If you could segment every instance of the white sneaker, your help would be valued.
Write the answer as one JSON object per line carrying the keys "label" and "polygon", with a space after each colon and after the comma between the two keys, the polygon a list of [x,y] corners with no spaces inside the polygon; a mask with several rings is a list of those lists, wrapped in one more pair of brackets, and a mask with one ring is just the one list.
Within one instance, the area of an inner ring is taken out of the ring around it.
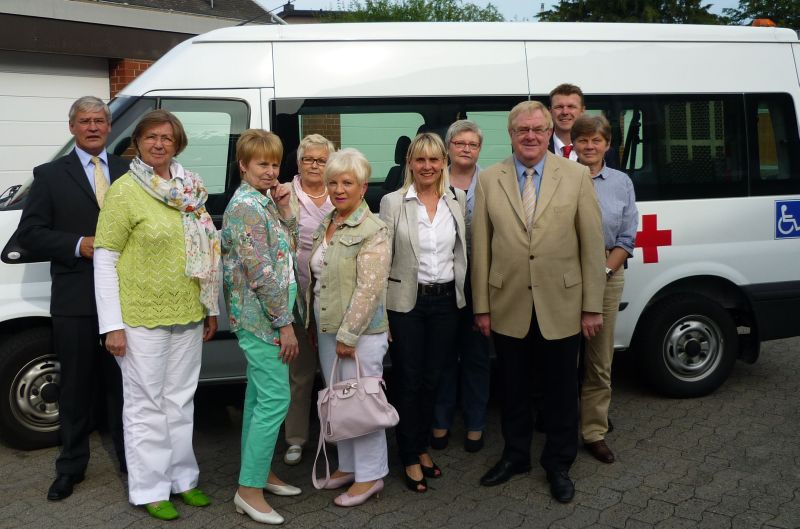
{"label": "white sneaker", "polygon": [[284,463],[288,465],[296,465],[300,463],[302,459],[302,447],[299,445],[291,445],[287,450],[284,459]]}

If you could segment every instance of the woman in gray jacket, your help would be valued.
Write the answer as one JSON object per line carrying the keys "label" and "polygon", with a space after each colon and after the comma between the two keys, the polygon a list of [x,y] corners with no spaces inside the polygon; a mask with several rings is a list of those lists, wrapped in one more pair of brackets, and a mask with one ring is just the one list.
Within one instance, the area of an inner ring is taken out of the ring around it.
{"label": "woman in gray jacket", "polygon": [[427,492],[426,478],[439,478],[442,472],[427,453],[437,387],[445,361],[450,355],[455,342],[459,308],[465,306],[464,285],[467,265],[464,214],[466,197],[463,191],[448,186],[447,151],[440,137],[433,133],[422,133],[415,137],[408,150],[405,180],[402,188],[383,197],[379,212],[393,237],[393,254],[387,294],[387,305],[392,344],[393,385],[392,396],[400,418],[396,431],[401,460],[405,468],[404,478],[408,489],[418,492]]}

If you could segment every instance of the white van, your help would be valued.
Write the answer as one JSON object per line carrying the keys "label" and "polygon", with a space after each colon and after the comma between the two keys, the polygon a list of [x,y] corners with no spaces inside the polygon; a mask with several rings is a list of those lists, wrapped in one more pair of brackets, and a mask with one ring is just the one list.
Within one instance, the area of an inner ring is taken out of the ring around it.
{"label": "white van", "polygon": [[[800,41],[787,29],[668,25],[505,23],[420,23],[238,27],[218,30],[183,42],[146,71],[112,102],[113,124],[109,150],[129,155],[129,136],[140,115],[156,107],[174,112],[187,127],[189,146],[179,160],[203,177],[211,194],[208,207],[218,220],[239,181],[233,156],[237,137],[248,126],[274,130],[285,142],[284,179],[295,174],[295,149],[303,135],[320,132],[342,147],[358,147],[374,166],[368,198],[373,209],[385,191],[384,180],[402,161],[404,140],[422,130],[444,131],[457,118],[476,120],[486,134],[480,161],[483,168],[510,155],[506,113],[522,99],[546,100],[550,89],[565,81],[583,87],[589,112],[606,114],[614,128],[614,143],[622,167],[634,181],[641,219],[636,252],[630,261],[615,339],[618,349],[633,349],[652,388],[670,396],[696,396],[711,392],[724,382],[736,359],[756,361],[761,341],[800,334],[800,267],[795,260],[800,256],[800,147],[798,123]],[[49,277],[47,264],[33,262],[9,240],[19,220],[29,183],[6,191],[0,202],[0,433],[15,446],[32,447],[54,443],[57,431],[58,363],[51,352],[48,316]],[[243,377],[244,363],[231,335],[223,329],[205,351],[202,380],[235,380]]]}

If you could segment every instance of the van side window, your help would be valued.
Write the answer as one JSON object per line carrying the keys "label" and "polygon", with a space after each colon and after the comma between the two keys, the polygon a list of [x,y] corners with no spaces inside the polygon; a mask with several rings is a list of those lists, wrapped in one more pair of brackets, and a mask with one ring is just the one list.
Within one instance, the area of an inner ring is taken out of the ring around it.
{"label": "van side window", "polygon": [[746,174],[747,149],[742,96],[732,95],[661,95],[635,96],[587,96],[587,109],[593,113],[603,112],[612,124],[613,146],[620,160],[620,168],[630,175],[636,190],[637,200],[678,200],[746,196],[748,192]]}
{"label": "van side window", "polygon": [[162,98],[160,107],[170,111],[181,120],[188,137],[188,146],[177,158],[183,166],[198,174],[202,179],[209,193],[207,208],[212,215],[222,215],[229,198],[226,188],[234,190],[238,185],[238,169],[235,162],[235,145],[239,136],[247,127],[249,119],[249,108],[246,102],[238,100],[185,99]]}
{"label": "van side window", "polygon": [[508,97],[463,99],[455,98],[351,99],[327,100],[279,100],[272,103],[272,121],[274,130],[284,142],[285,153],[280,179],[285,182],[297,173],[296,150],[300,140],[308,134],[318,133],[331,140],[337,148],[353,147],[364,153],[372,165],[372,174],[366,198],[372,209],[377,209],[381,196],[402,185],[402,173],[408,141],[421,131],[437,132],[443,139],[450,124],[458,119],[473,119],[484,131],[484,141],[479,164],[486,167],[508,157],[511,153],[507,127],[507,112],[526,96]]}
{"label": "van side window", "polygon": [[754,138],[751,153],[751,194],[761,196],[765,195],[796,194],[800,192],[800,142],[798,138],[797,122],[792,98],[787,94],[747,95],[749,130],[753,131]]}

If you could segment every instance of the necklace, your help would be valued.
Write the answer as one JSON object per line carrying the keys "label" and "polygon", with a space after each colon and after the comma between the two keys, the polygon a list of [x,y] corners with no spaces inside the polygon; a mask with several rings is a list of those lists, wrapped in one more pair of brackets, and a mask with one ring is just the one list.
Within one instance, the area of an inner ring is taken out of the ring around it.
{"label": "necklace", "polygon": [[327,188],[323,187],[323,193],[322,193],[318,195],[313,195],[304,189],[303,190],[309,198],[314,199],[314,200],[322,198],[328,195],[328,193]]}
{"label": "necklace", "polygon": [[333,224],[337,227],[337,229],[342,227],[346,220],[346,218],[342,218],[341,220],[337,222],[336,217],[340,217],[338,210],[336,214],[332,219]]}

